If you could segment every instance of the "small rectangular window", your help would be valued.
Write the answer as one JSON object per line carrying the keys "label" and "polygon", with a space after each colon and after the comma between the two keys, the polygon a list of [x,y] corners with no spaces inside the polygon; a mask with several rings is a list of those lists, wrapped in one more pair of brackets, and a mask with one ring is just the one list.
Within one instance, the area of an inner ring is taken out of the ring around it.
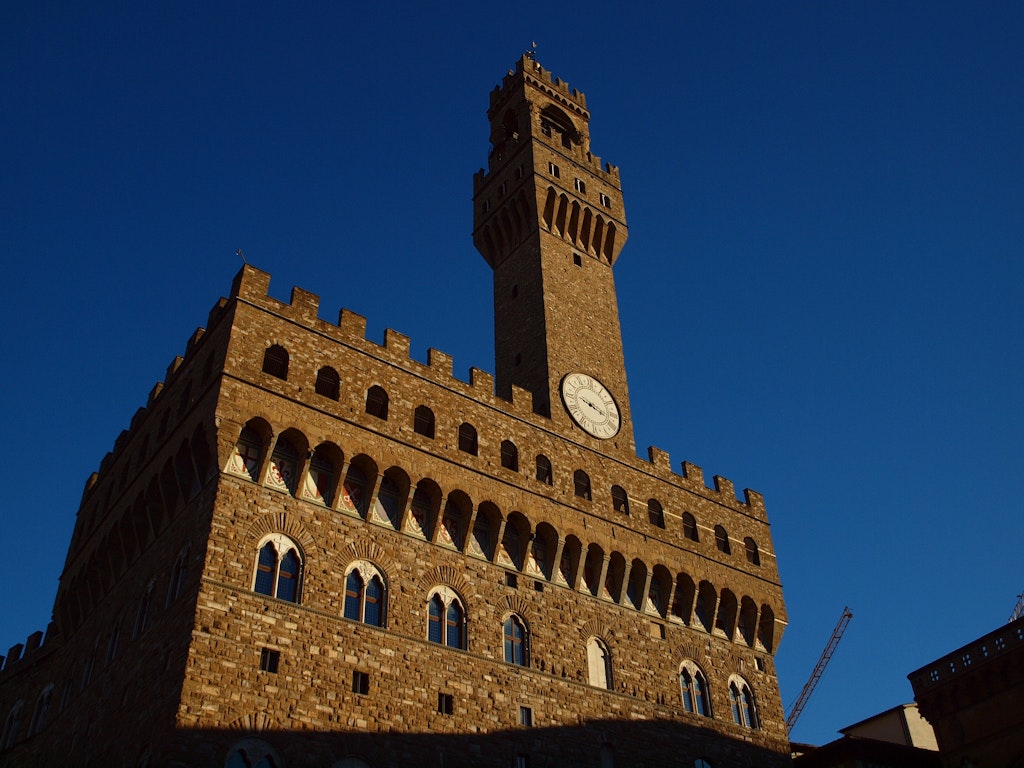
{"label": "small rectangular window", "polygon": [[573,254],[573,261],[574,265],[579,266],[583,265],[582,264],[582,260],[580,255],[578,254]]}
{"label": "small rectangular window", "polygon": [[599,198],[600,196],[600,204],[607,208],[611,208],[611,200],[609,196],[604,193],[600,193]]}
{"label": "small rectangular window", "polygon": [[491,200],[487,199],[483,201],[482,209],[484,213],[486,213],[490,211],[491,207],[490,201]]}
{"label": "small rectangular window", "polygon": [[544,592],[544,583],[538,580],[534,582],[534,587],[535,591],[540,592]]}
{"label": "small rectangular window", "polygon": [[506,586],[513,588],[518,588],[518,575],[510,572],[506,572],[505,576],[505,580]]}
{"label": "small rectangular window", "polygon": [[507,191],[507,184],[503,181],[499,186],[499,192],[501,195],[505,195]]}
{"label": "small rectangular window", "polygon": [[519,706],[519,725],[526,727],[532,727],[533,723],[533,717],[532,708],[525,706]]}
{"label": "small rectangular window", "polygon": [[354,693],[361,695],[368,695],[369,691],[369,675],[368,673],[356,670],[353,673],[352,689]]}
{"label": "small rectangular window", "polygon": [[524,167],[521,165],[517,167],[516,172],[516,178],[521,180],[524,176]]}
{"label": "small rectangular window", "polygon": [[582,194],[586,194],[586,183],[582,180],[578,178],[574,178],[574,187],[576,191]]}
{"label": "small rectangular window", "polygon": [[280,651],[265,648],[261,648],[260,655],[260,661],[259,670],[266,672],[276,674],[278,671],[280,656]]}
{"label": "small rectangular window", "polygon": [[560,177],[560,171],[559,167],[552,162],[549,162],[549,172],[553,177],[558,178]]}
{"label": "small rectangular window", "polygon": [[447,715],[452,715],[454,711],[454,698],[453,694],[438,692],[438,705],[437,710],[440,714]]}

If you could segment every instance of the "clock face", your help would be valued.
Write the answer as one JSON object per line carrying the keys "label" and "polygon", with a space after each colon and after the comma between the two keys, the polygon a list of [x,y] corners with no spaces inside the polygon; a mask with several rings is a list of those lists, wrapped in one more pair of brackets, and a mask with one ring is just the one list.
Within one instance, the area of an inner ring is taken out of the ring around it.
{"label": "clock face", "polygon": [[617,434],[621,424],[621,418],[615,400],[605,386],[594,377],[580,373],[570,373],[564,377],[561,387],[561,394],[566,407],[574,421],[589,434],[600,439],[609,439]]}

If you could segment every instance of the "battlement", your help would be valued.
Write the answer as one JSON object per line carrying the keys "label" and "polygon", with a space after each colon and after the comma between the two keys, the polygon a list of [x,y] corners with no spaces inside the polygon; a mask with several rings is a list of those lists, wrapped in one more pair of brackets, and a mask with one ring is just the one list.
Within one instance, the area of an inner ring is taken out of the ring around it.
{"label": "battlement", "polygon": [[10,647],[6,656],[0,656],[0,673],[8,673],[21,662],[26,660],[42,648],[45,638],[49,636],[44,634],[42,630],[31,633],[24,643],[18,643]]}
{"label": "battlement", "polygon": [[[365,317],[345,308],[340,309],[337,325],[318,318],[319,296],[293,286],[288,304],[270,296],[270,275],[248,264],[236,276],[232,285],[232,297],[279,315],[299,325],[472,398],[477,401],[546,430],[551,430],[550,418],[534,413],[532,392],[513,386],[511,400],[496,395],[494,374],[474,366],[469,368],[468,380],[457,378],[453,372],[453,356],[429,347],[426,364],[412,359],[410,337],[390,328],[385,329],[383,342],[379,344],[367,338],[367,322]],[[763,497],[759,493],[745,488],[741,499],[737,496],[733,482],[719,475],[712,476],[712,486],[707,486],[702,468],[685,460],[680,466],[680,472],[673,471],[669,454],[661,449],[649,447],[647,462],[636,456],[633,466],[727,507],[741,511],[761,521],[767,520]]]}
{"label": "battlement", "polygon": [[519,80],[532,80],[535,84],[550,87],[560,95],[572,101],[576,108],[586,111],[586,98],[584,93],[574,89],[570,89],[568,83],[556,77],[549,71],[545,69],[529,54],[523,54],[520,59],[516,62],[514,70],[509,70],[504,77],[500,86],[495,86],[490,95],[490,103],[493,105],[501,99],[504,90],[511,87]]}

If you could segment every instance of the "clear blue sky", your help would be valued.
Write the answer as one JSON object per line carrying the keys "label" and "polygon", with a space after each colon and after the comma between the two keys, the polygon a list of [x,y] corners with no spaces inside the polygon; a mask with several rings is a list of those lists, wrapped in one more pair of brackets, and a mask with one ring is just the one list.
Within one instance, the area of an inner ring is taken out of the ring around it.
{"label": "clear blue sky", "polygon": [[534,39],[543,65],[588,95],[594,153],[621,167],[630,236],[616,270],[637,445],[653,445],[766,496],[790,620],[776,660],[785,704],[793,702],[847,603],[856,616],[793,737],[823,743],[844,726],[913,697],[905,674],[1004,622],[1021,591],[1024,275],[1024,3],[818,1],[774,3],[488,3],[5,3],[0,6],[0,249],[7,291],[1,308],[6,370],[1,378],[4,556],[0,648],[46,625],[83,484],[240,267],[236,251],[273,276],[272,293],[284,299],[294,284],[319,294],[327,319],[343,306],[368,316],[371,338],[390,326],[411,336],[417,358],[431,345],[456,356],[456,370],[493,369],[490,272],[471,242],[471,174],[486,162],[488,92]]}

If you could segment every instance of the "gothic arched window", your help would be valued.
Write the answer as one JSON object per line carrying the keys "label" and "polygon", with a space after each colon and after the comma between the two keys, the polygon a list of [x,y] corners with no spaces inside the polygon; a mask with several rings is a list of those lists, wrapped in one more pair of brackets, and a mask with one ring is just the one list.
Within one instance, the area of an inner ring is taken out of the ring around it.
{"label": "gothic arched window", "polygon": [[379,627],[385,626],[386,614],[386,589],[382,574],[375,566],[365,561],[359,561],[352,566],[346,577],[346,583],[343,614],[346,618]]}
{"label": "gothic arched window", "polygon": [[447,587],[439,587],[432,591],[428,604],[428,641],[458,649],[466,649],[466,614],[461,600],[455,592]]}
{"label": "gothic arched window", "polygon": [[711,714],[709,697],[706,678],[702,671],[694,662],[687,660],[680,667],[680,686],[684,709],[688,712],[707,717]]}
{"label": "gothic arched window", "polygon": [[254,592],[298,604],[302,562],[297,545],[289,538],[281,534],[272,534],[263,539],[259,548],[253,586]]}
{"label": "gothic arched window", "polygon": [[729,688],[729,694],[734,722],[743,727],[754,729],[759,728],[759,724],[753,695],[748,684],[741,678],[735,675],[730,679]]}

